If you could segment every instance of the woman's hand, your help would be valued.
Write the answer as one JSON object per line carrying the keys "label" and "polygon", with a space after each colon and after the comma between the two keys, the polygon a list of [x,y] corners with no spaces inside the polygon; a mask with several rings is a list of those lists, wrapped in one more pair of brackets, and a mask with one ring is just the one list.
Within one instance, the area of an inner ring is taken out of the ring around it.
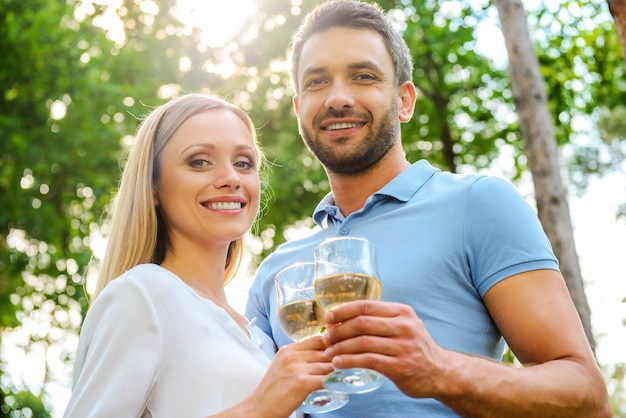
{"label": "woman's hand", "polygon": [[323,387],[322,382],[324,376],[332,371],[331,357],[326,353],[324,344],[321,336],[314,336],[282,347],[276,354],[266,373],[254,393],[244,401],[236,406],[215,416],[224,417],[241,417],[239,416],[266,418],[275,418],[288,417],[304,400],[309,393]]}

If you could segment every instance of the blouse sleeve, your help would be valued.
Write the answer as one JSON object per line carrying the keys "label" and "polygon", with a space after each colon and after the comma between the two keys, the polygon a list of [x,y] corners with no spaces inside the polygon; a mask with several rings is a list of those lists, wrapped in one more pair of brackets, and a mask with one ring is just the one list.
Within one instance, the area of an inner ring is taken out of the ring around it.
{"label": "blouse sleeve", "polygon": [[73,392],[64,416],[66,418],[110,417],[141,417],[155,384],[161,353],[161,335],[158,318],[152,301],[141,284],[126,277],[121,277],[111,282],[94,302],[87,315],[81,331],[75,364]]}

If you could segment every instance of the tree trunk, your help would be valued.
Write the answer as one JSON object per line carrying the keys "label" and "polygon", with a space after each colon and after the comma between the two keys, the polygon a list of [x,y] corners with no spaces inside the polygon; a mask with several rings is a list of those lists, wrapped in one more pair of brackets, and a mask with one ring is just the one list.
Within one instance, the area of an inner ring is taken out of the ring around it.
{"label": "tree trunk", "polygon": [[493,0],[498,12],[509,57],[509,69],[513,94],[517,111],[520,119],[520,129],[530,170],[532,174],[539,218],[559,260],[560,268],[591,347],[595,351],[595,340],[592,332],[589,307],[586,298],[576,250],[566,194],[560,172],[554,128],[547,101],[546,88],[540,70],[539,63],[530,38],[525,12],[521,0]]}
{"label": "tree trunk", "polygon": [[613,17],[615,23],[616,31],[622,45],[624,59],[626,64],[626,0],[607,0],[610,12]]}

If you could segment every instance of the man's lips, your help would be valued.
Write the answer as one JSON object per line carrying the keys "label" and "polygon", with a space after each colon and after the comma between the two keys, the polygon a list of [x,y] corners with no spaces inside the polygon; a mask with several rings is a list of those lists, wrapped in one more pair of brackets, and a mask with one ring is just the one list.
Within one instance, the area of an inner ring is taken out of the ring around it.
{"label": "man's lips", "polygon": [[347,129],[356,128],[363,126],[365,123],[361,122],[334,122],[336,123],[331,123],[321,127],[322,130],[330,131]]}

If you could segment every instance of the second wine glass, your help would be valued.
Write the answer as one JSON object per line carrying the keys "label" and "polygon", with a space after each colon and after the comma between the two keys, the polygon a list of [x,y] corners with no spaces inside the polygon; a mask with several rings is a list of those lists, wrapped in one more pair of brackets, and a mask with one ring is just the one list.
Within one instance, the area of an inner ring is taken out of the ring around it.
{"label": "second wine glass", "polygon": [[[373,244],[364,238],[356,237],[339,237],[325,240],[316,247],[315,252],[316,276],[315,285],[315,295],[322,308],[327,311],[340,304],[357,300],[379,300],[382,288],[378,275]],[[363,368],[337,369],[325,377],[324,386],[332,391],[347,394],[366,393],[378,389],[383,383],[383,375],[373,370]]]}
{"label": "second wine glass", "polygon": [[[313,286],[313,282],[315,271],[315,264],[302,262],[290,265],[278,273],[275,278],[277,297],[277,319],[282,329],[288,337],[296,341],[316,335],[322,334],[325,330],[324,313],[316,301]],[[342,407],[349,401],[348,395],[335,393],[327,389],[321,389],[311,392],[297,410],[306,413],[320,413],[332,411]]]}

